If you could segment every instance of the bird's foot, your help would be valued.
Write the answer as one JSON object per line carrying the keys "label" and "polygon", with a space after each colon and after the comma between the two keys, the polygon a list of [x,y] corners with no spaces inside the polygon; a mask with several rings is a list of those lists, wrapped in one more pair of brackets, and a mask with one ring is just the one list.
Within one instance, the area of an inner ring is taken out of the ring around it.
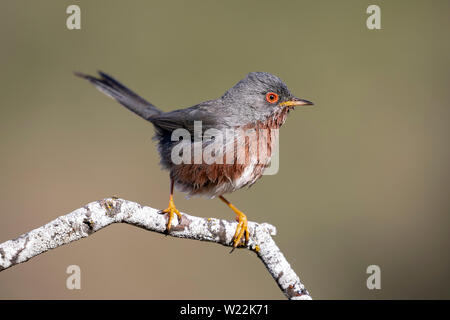
{"label": "bird's foot", "polygon": [[175,214],[177,215],[178,219],[178,221],[181,221],[182,217],[182,214],[176,208],[173,199],[171,198],[169,202],[169,205],[167,209],[161,210],[158,212],[161,214],[167,214],[168,216],[168,221],[166,227],[166,232],[169,232],[171,228],[171,224]]}
{"label": "bird's foot", "polygon": [[236,210],[236,214],[237,214],[236,220],[238,223],[233,239],[233,248],[230,253],[234,251],[234,249],[238,247],[240,245],[246,246],[248,242],[249,238],[248,222],[245,214],[238,210]]}

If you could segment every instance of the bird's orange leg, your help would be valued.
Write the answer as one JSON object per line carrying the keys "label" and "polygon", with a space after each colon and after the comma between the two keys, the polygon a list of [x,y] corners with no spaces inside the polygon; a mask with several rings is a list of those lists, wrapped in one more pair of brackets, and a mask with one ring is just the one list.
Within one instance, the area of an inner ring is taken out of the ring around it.
{"label": "bird's orange leg", "polygon": [[[236,221],[238,221],[238,225],[235,232],[233,239],[233,249],[232,251],[238,246],[241,244],[242,240],[244,240],[244,245],[248,243],[249,238],[249,234],[247,218],[245,214],[238,209],[232,204],[222,196],[219,196],[220,199],[236,213]],[[245,234],[245,239],[244,237]]]}
{"label": "bird's orange leg", "polygon": [[171,180],[170,195],[168,208],[163,210],[159,211],[159,213],[164,214],[168,214],[168,220],[166,228],[166,232],[170,231],[171,225],[171,223],[175,214],[177,215],[178,219],[178,221],[181,221],[182,216],[180,212],[176,209],[173,198],[174,181],[172,178]]}

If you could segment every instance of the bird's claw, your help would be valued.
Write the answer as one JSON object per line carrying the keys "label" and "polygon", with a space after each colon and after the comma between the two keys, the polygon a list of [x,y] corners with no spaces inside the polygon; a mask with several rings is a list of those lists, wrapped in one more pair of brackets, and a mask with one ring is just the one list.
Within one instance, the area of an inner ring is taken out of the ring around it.
{"label": "bird's claw", "polygon": [[236,219],[238,223],[232,242],[233,242],[233,247],[230,253],[232,253],[237,247],[241,245],[246,246],[249,240],[249,236],[248,223],[247,218],[245,214],[239,214]]}
{"label": "bird's claw", "polygon": [[172,199],[169,201],[169,205],[168,208],[159,211],[158,213],[163,214],[167,214],[168,216],[168,221],[166,227],[166,232],[169,232],[171,228],[171,224],[175,214],[177,215],[178,219],[178,221],[181,221],[182,217],[182,216],[178,209],[176,209],[175,205]]}

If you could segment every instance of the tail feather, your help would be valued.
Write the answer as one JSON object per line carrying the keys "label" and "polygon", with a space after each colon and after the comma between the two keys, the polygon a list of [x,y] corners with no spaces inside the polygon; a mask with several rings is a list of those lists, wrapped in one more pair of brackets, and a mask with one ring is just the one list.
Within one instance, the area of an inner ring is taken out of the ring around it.
{"label": "tail feather", "polygon": [[98,70],[99,78],[78,72],[74,72],[74,74],[89,81],[98,89],[105,94],[114,99],[127,108],[143,118],[150,121],[150,118],[163,112],[150,103],[132,91],[110,76]]}

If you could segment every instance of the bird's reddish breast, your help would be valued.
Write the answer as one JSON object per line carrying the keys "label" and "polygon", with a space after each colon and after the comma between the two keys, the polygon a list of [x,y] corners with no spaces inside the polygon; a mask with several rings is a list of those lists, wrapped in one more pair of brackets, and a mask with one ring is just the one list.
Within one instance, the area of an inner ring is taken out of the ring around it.
{"label": "bird's reddish breast", "polygon": [[288,110],[283,108],[280,112],[269,118],[265,121],[259,121],[239,128],[241,133],[234,137],[235,150],[244,150],[245,158],[239,157],[239,152],[235,152],[233,162],[235,163],[227,163],[225,151],[223,157],[223,163],[202,164],[188,163],[183,163],[178,165],[172,164],[170,169],[172,177],[175,181],[177,188],[192,195],[199,195],[216,196],[234,191],[243,187],[251,185],[259,179],[270,162],[274,145],[278,138],[278,129],[285,122]]}

